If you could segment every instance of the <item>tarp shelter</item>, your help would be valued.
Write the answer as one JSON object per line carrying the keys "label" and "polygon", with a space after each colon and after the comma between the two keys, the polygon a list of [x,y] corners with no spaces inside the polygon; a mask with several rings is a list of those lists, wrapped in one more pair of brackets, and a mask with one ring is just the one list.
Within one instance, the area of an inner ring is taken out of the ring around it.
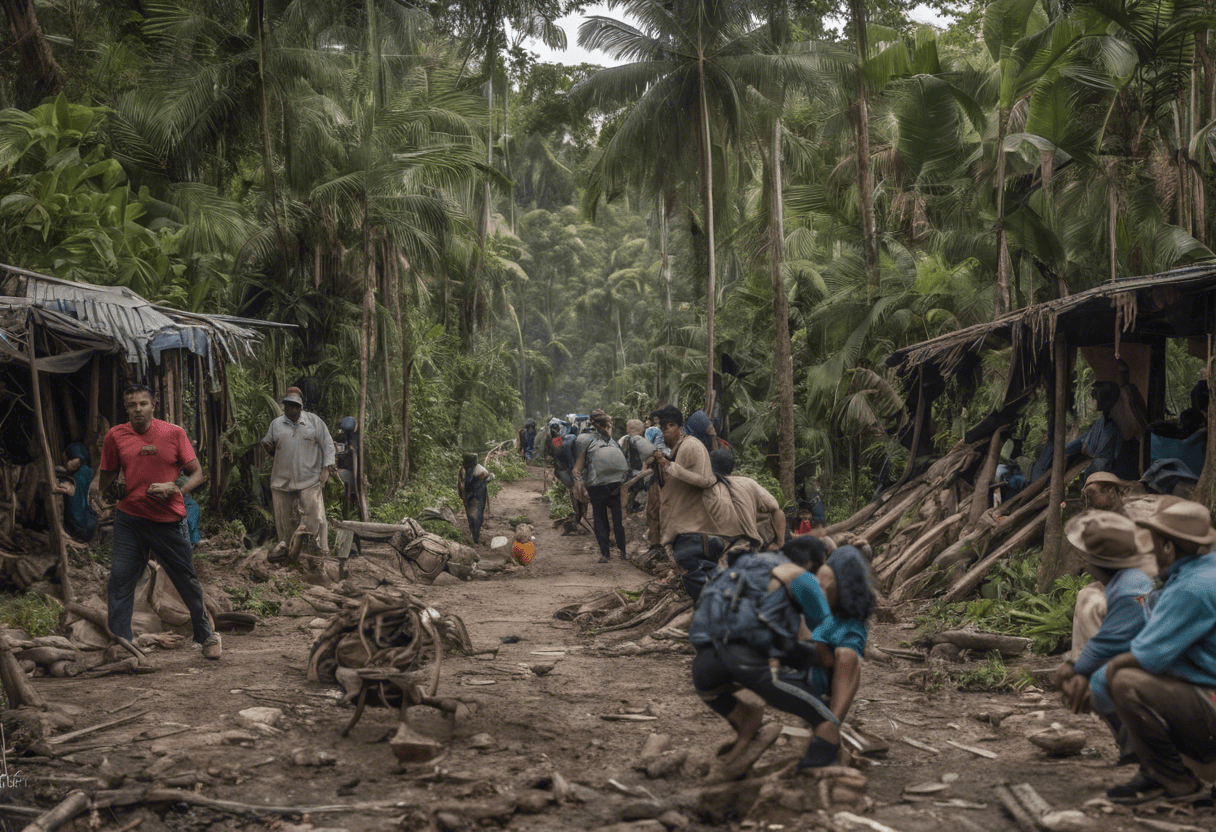
{"label": "tarp shelter", "polygon": [[[71,282],[0,264],[0,457],[5,473],[0,479],[0,503],[13,509],[0,519],[0,542],[12,543],[18,500],[14,497],[22,467],[45,456],[58,464],[62,449],[75,440],[85,442],[97,467],[104,430],[125,420],[121,391],[130,383],[145,382],[159,394],[159,417],[184,427],[209,477],[212,499],[218,499],[228,472],[221,443],[223,432],[233,419],[225,367],[251,355],[262,336],[253,328],[278,325],[228,316],[184,312],[152,304],[125,287],[96,286]],[[58,536],[57,522],[49,522],[52,541]]]}
{"label": "tarp shelter", "polygon": [[[1153,275],[1119,279],[1070,296],[1016,310],[990,322],[974,325],[897,351],[886,361],[907,383],[907,419],[900,436],[912,452],[902,479],[854,516],[827,529],[829,533],[855,532],[872,545],[887,544],[874,562],[877,575],[894,600],[904,600],[945,584],[944,598],[957,600],[976,587],[992,562],[1042,536],[1045,545],[1039,588],[1077,565],[1068,561],[1070,548],[1062,545],[1060,506],[1068,483],[1084,465],[1065,458],[1065,415],[1073,396],[1074,367],[1079,349],[1093,369],[1096,381],[1116,381],[1116,360],[1127,363],[1131,382],[1144,398],[1149,423],[1165,418],[1167,341],[1186,340],[1190,354],[1207,359],[1209,370],[1216,347],[1216,263],[1209,262]],[[1001,448],[1040,384],[1047,394],[1049,441],[1053,450],[1050,472],[1030,483],[1017,498],[999,509],[989,506],[989,494]],[[1009,369],[1002,403],[943,457],[926,459],[933,446],[932,405],[952,380],[965,389],[979,386],[985,352],[1009,348]],[[1209,405],[1205,457],[1216,460],[1216,430],[1211,430],[1216,404]],[[1214,466],[1208,465],[1195,494],[1196,499],[1209,500]]]}

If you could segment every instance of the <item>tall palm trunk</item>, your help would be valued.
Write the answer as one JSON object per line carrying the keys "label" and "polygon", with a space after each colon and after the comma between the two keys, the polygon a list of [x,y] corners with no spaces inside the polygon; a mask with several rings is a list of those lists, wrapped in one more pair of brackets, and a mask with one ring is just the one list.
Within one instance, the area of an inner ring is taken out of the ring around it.
{"label": "tall palm trunk", "polygon": [[1006,158],[1003,147],[1008,126],[1009,112],[1003,109],[999,113],[999,119],[996,146],[996,166],[994,187],[996,192],[996,218],[995,227],[998,255],[998,268],[994,309],[994,317],[999,317],[1012,309],[1011,285],[1012,281],[1012,264],[1004,221],[1004,201]]}
{"label": "tall palm trunk", "polygon": [[402,377],[402,389],[400,419],[401,425],[401,470],[400,479],[403,484],[408,483],[411,475],[410,456],[412,371],[414,366],[414,350],[412,324],[407,310],[401,318]]}
{"label": "tall palm trunk", "polygon": [[698,71],[702,157],[702,173],[706,218],[708,266],[706,306],[707,318],[707,331],[706,352],[707,378],[705,396],[705,412],[712,420],[714,403],[714,325],[716,298],[716,270],[713,185],[713,165],[708,105],[704,73],[705,55],[701,27],[703,22],[698,18]]}
{"label": "tall palm trunk", "polygon": [[22,71],[18,73],[14,86],[18,105],[25,109],[32,109],[45,97],[54,94],[62,88],[62,75],[53,53],[36,17],[34,0],[0,0],[0,5],[8,21],[12,38],[10,48],[16,49]]}
{"label": "tall palm trunk", "polygon": [[288,247],[279,211],[274,171],[273,148],[270,121],[270,105],[265,72],[266,57],[265,46],[265,0],[250,0],[250,24],[255,30],[258,46],[258,64],[263,162],[264,170],[264,183],[278,239],[283,256],[287,257]]}
{"label": "tall palm trunk", "polygon": [[783,276],[784,242],[783,207],[782,120],[779,113],[774,119],[771,146],[771,163],[769,255],[775,325],[775,371],[778,383],[779,427],[778,449],[780,486],[787,502],[795,500],[794,468],[795,464],[793,371],[788,305]]}
{"label": "tall palm trunk", "polygon": [[858,85],[856,106],[854,112],[854,123],[857,163],[857,176],[867,282],[867,294],[872,300],[879,293],[879,249],[874,204],[871,166],[870,135],[867,94],[864,70],[867,58],[868,46],[865,5],[864,0],[850,0],[858,51]]}
{"label": "tall palm trunk", "polygon": [[372,244],[368,200],[368,195],[365,188],[363,196],[362,225],[363,251],[363,291],[360,349],[361,364],[360,372],[359,428],[361,437],[358,454],[358,465],[360,480],[359,499],[361,519],[365,522],[370,518],[367,494],[368,482],[366,471],[365,448],[368,434],[367,407],[370,361],[372,353],[372,329],[374,305],[373,263],[374,255]]}

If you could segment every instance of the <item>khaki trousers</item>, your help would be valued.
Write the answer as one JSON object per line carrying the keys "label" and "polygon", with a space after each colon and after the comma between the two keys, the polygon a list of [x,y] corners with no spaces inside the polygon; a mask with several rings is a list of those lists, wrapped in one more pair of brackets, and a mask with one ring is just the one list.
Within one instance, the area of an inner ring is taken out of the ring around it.
{"label": "khaki trousers", "polygon": [[1068,659],[1075,663],[1080,657],[1085,646],[1100,629],[1107,612],[1107,607],[1104,584],[1095,582],[1087,585],[1078,592],[1074,615],[1072,645]]}
{"label": "khaki trousers", "polygon": [[322,554],[329,554],[328,526],[322,486],[318,484],[312,487],[298,491],[288,491],[272,490],[273,511],[276,529],[280,541],[290,545],[291,538],[301,524],[312,534]]}
{"label": "khaki trousers", "polygon": [[647,524],[647,542],[653,547],[661,544],[660,514],[659,510],[660,496],[660,487],[658,483],[658,476],[653,476],[648,490],[645,513]]}

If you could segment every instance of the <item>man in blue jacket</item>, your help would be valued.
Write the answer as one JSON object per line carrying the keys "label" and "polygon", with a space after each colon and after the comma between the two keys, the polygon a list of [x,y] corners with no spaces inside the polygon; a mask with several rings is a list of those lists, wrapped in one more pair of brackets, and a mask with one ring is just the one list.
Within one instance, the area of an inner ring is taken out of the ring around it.
{"label": "man in blue jacket", "polygon": [[1130,651],[1117,656],[1106,666],[1106,679],[1117,714],[1131,737],[1141,768],[1132,781],[1107,792],[1113,801],[1131,805],[1160,797],[1175,803],[1194,803],[1207,797],[1210,791],[1183,762],[1182,753],[1202,763],[1216,762],[1216,557],[1209,555],[1216,536],[1207,507],[1185,500],[1164,505],[1156,514],[1136,522],[1151,531],[1154,553],[1165,584],[1151,608],[1148,622],[1131,643]]}

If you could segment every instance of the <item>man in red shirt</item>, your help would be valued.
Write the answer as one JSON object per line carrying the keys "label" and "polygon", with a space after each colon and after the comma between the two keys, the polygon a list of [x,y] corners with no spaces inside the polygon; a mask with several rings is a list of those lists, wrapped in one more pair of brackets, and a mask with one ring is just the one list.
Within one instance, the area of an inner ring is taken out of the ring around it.
{"label": "man in red shirt", "polygon": [[[100,490],[104,495],[122,469],[126,492],[115,513],[111,571],[108,586],[108,625],[114,635],[132,639],[131,623],[135,589],[152,552],[191,613],[195,641],[201,645],[204,658],[219,659],[222,651],[220,635],[212,631],[204,606],[202,590],[195,572],[183,498],[206,480],[185,432],[178,426],[153,418],[156,397],[147,385],[135,384],[124,390],[124,404],[130,423],[117,425],[106,434],[102,448]],[[175,482],[180,470],[189,477],[180,488]]]}

